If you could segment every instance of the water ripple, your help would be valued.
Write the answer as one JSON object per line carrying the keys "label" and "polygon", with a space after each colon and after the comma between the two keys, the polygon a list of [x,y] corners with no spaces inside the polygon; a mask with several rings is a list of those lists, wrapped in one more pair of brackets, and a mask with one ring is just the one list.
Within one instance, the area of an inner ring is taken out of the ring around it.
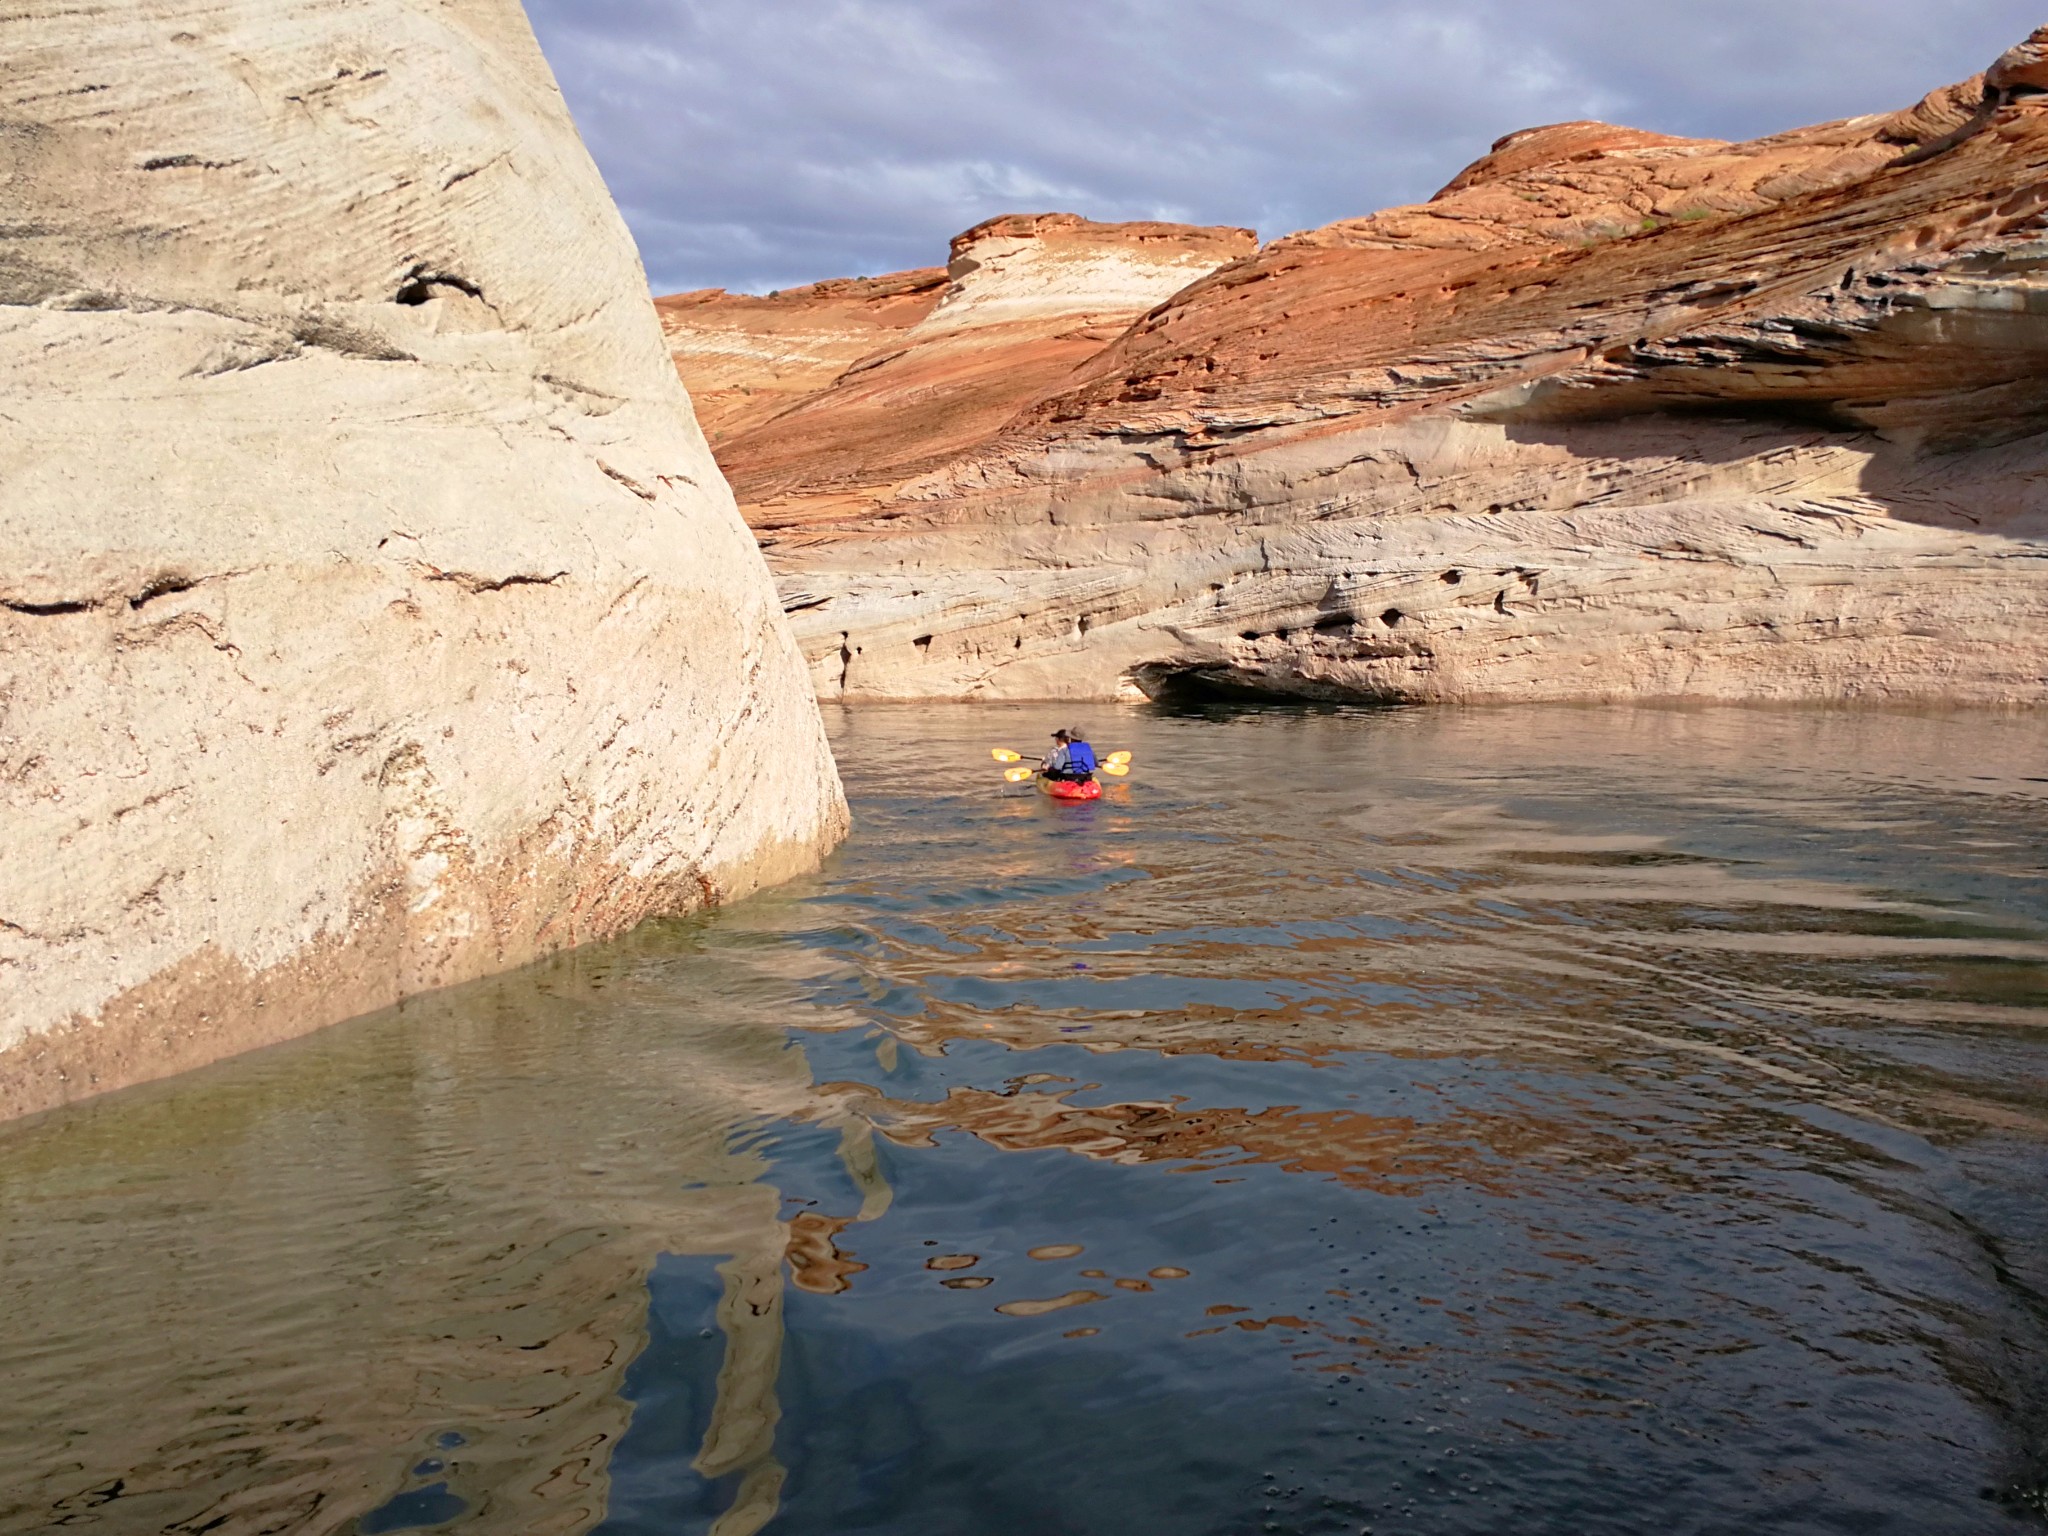
{"label": "water ripple", "polygon": [[2048,1467],[2048,796],[2033,718],[1713,710],[1097,712],[1101,743],[1136,751],[1138,772],[1091,805],[1056,805],[1000,782],[986,748],[1042,735],[1035,712],[1009,707],[836,713],[860,830],[822,877],[704,921],[669,925],[164,1084],[0,1131],[0,1531],[362,1532],[1191,1533],[1981,1532],[2023,1528]]}

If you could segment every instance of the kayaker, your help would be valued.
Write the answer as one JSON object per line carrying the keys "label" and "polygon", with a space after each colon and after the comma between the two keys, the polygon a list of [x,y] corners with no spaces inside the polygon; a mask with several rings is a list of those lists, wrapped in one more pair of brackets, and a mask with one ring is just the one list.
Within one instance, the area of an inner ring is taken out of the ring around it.
{"label": "kayaker", "polygon": [[1054,747],[1043,768],[1045,777],[1060,781],[1083,782],[1092,780],[1098,765],[1095,755],[1082,730],[1076,728],[1072,730],[1060,729],[1053,732]]}

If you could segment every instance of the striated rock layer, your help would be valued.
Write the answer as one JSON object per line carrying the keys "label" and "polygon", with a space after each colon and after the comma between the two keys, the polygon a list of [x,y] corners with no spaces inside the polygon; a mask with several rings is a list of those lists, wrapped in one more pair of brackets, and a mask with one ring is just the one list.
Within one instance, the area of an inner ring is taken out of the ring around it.
{"label": "striated rock layer", "polygon": [[908,367],[917,348],[856,365],[829,388],[720,445],[720,457],[777,571],[820,692],[840,697],[1097,697],[1181,687],[1320,698],[1432,700],[1668,696],[1757,699],[2040,701],[2048,687],[2048,28],[1975,79],[1902,110],[1731,145],[1577,122],[1510,135],[1429,202],[1278,240],[1186,286],[1052,381],[1017,373],[968,428],[903,396],[889,451],[862,460],[840,444],[871,437],[862,368]]}
{"label": "striated rock layer", "polygon": [[[693,390],[746,388],[763,407],[723,417],[711,437],[723,463],[746,466],[748,499],[810,507],[843,485],[854,492],[845,507],[856,512],[870,504],[869,487],[946,464],[983,443],[1014,417],[1020,404],[1059,387],[1142,314],[1195,280],[1257,249],[1252,230],[1155,223],[1100,224],[1064,213],[992,219],[955,237],[943,286],[932,271],[825,284],[763,300],[712,293],[658,301],[678,368]],[[799,389],[785,349],[791,332],[832,338],[808,346],[818,365]],[[742,337],[759,358],[739,380],[735,342]],[[825,372],[825,357],[859,339],[861,351]],[[725,350],[714,355],[700,338],[716,324]],[[690,333],[678,331],[677,314],[692,316]]]}
{"label": "striated rock layer", "polygon": [[0,177],[15,213],[0,236],[0,1111],[17,1114],[180,1068],[745,891],[811,866],[843,831],[845,810],[804,675],[770,585],[665,356],[631,242],[579,141],[516,0],[90,0],[16,7],[0,21]]}
{"label": "striated rock layer", "polygon": [[946,270],[930,268],[873,279],[835,280],[760,297],[710,289],[656,299],[656,307],[676,368],[689,385],[697,420],[712,444],[759,424],[831,385],[851,364],[888,345],[930,313],[945,292]]}

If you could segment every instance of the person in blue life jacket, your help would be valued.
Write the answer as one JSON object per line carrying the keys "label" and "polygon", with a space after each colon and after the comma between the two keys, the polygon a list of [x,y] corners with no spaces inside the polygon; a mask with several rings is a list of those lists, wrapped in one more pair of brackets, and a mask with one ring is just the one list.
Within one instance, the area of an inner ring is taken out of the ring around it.
{"label": "person in blue life jacket", "polygon": [[1096,757],[1082,730],[1076,728],[1072,730],[1062,729],[1053,732],[1054,750],[1045,761],[1042,771],[1048,779],[1072,782],[1092,781],[1098,765]]}

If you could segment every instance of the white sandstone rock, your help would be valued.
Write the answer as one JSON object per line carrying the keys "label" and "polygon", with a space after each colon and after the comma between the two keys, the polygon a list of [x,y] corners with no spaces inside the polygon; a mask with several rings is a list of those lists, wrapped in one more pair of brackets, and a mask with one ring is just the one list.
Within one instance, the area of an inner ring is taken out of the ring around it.
{"label": "white sandstone rock", "polygon": [[168,1072],[745,891],[810,867],[844,830],[844,806],[808,687],[764,570],[670,367],[631,241],[577,135],[516,0],[35,0],[0,17],[0,190],[0,847],[0,1114],[24,1112]]}
{"label": "white sandstone rock", "polygon": [[1103,316],[1128,321],[1231,260],[1250,254],[1255,244],[1252,231],[1162,224],[1099,224],[1071,215],[999,216],[962,233],[952,242],[947,289],[932,312],[907,333],[910,343],[946,332],[1024,322],[1079,322]]}

